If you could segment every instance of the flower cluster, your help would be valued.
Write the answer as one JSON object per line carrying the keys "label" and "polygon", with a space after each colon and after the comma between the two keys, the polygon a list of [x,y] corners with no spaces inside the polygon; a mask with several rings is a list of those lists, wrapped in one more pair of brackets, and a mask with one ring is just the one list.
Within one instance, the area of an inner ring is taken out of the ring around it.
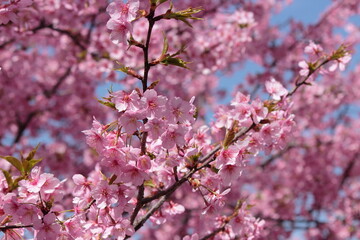
{"label": "flower cluster", "polygon": [[[338,67],[340,71],[344,71],[346,65],[350,62],[351,58],[351,54],[345,50],[344,46],[340,46],[340,48],[329,56],[326,55],[323,49],[320,44],[316,44],[310,40],[310,43],[305,47],[304,52],[309,55],[310,61],[301,60],[297,65],[301,68],[299,72],[300,76],[305,77],[309,77],[312,72],[313,72],[329,61],[332,60],[331,64],[327,71],[334,72]],[[322,70],[324,72],[326,71]]]}
{"label": "flower cluster", "polygon": [[[60,226],[56,221],[56,217],[53,211],[58,211],[62,208],[58,204],[64,196],[63,183],[51,174],[46,173],[42,173],[41,168],[37,167],[32,169],[30,176],[26,179],[19,181],[17,191],[4,194],[9,190],[6,182],[2,175],[0,175],[0,181],[4,191],[0,192],[1,199],[0,204],[0,209],[2,209],[0,216],[2,225],[6,224],[9,225],[19,224],[26,225],[32,225],[34,229],[34,233],[37,239],[56,239],[60,234]],[[10,229],[5,232],[5,236],[17,235],[19,234],[18,230]]]}
{"label": "flower cluster", "polygon": [[[141,238],[146,239],[273,239],[286,238],[301,225],[309,238],[344,239],[359,235],[358,207],[358,177],[359,121],[346,114],[359,100],[359,67],[344,79],[335,69],[343,70],[351,58],[350,51],[360,40],[356,26],[347,25],[346,18],[358,13],[359,2],[353,0],[335,1],[317,24],[305,25],[293,20],[285,32],[270,21],[271,14],[278,11],[285,1],[259,0],[239,4],[234,1],[207,0],[181,1],[160,0],[109,0],[83,1],[5,0],[0,3],[0,81],[1,85],[0,152],[0,159],[0,227],[5,239],[29,238],[62,240],[113,239]],[[220,71],[225,73],[252,61],[260,66],[256,74],[249,74],[237,88],[232,101],[224,106],[215,104],[222,92],[216,88]],[[105,80],[120,83],[122,89],[99,101],[104,107],[94,101],[94,93]],[[36,150],[30,151],[32,141],[44,138],[51,138],[42,145],[38,153],[44,160],[34,158]],[[333,34],[339,27],[349,31],[348,41]],[[318,72],[323,74],[320,81],[307,82]],[[270,96],[255,95],[262,85]],[[214,121],[206,121],[209,112],[215,112]],[[301,39],[317,39],[305,46]],[[319,212],[329,215],[327,219],[319,218]],[[115,73],[114,68],[123,71],[126,76]],[[328,54],[328,50],[340,45],[338,49]],[[25,157],[17,152],[31,152]]]}
{"label": "flower cluster", "polygon": [[137,12],[139,8],[139,0],[130,0],[125,3],[121,0],[116,0],[109,4],[106,10],[111,17],[108,21],[106,26],[111,32],[110,38],[114,44],[122,43],[126,44],[127,40],[128,34],[132,32],[132,26],[131,21],[136,20]]}
{"label": "flower cluster", "polygon": [[18,19],[17,12],[18,12],[24,8],[25,8],[31,5],[33,1],[34,0],[11,0],[8,4],[4,4],[0,3],[0,25],[2,24],[6,24],[10,21],[14,23],[18,23]]}

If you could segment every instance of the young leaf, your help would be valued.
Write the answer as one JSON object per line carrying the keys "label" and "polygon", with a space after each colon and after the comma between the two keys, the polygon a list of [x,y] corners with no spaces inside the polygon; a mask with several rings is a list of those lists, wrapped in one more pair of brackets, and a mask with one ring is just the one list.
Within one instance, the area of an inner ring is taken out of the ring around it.
{"label": "young leaf", "polygon": [[153,180],[149,179],[151,180],[148,180],[144,181],[144,186],[147,187],[155,188],[156,186],[156,185]]}
{"label": "young leaf", "polygon": [[38,163],[42,161],[42,158],[38,159],[32,159],[28,161],[28,172],[30,172],[34,166]]}
{"label": "young leaf", "polygon": [[171,9],[165,13],[163,18],[166,19],[174,19],[182,21],[190,27],[192,27],[193,26],[189,23],[188,19],[198,20],[202,20],[202,18],[193,17],[192,15],[197,13],[203,10],[202,8],[187,8],[187,9],[180,11],[176,12],[172,12]]}
{"label": "young leaf", "polygon": [[148,88],[149,89],[154,89],[156,87],[159,82],[159,80],[152,82]]}
{"label": "young leaf", "polygon": [[116,110],[115,103],[103,101],[99,99],[97,99],[98,102],[102,104],[115,110]]}
{"label": "young leaf", "polygon": [[39,146],[41,145],[39,143],[28,155],[26,158],[27,161],[32,160],[35,155],[37,151]]}
{"label": "young leaf", "polygon": [[21,161],[14,157],[10,156],[0,156],[2,158],[6,160],[18,170],[22,173],[23,173],[23,167]]}
{"label": "young leaf", "polygon": [[171,56],[167,57],[163,60],[161,62],[162,64],[167,65],[172,65],[184,68],[189,69],[187,66],[188,62],[189,64],[190,62],[183,61],[183,60],[177,57],[169,57]]}
{"label": "young leaf", "polygon": [[164,32],[163,34],[164,38],[163,45],[162,56],[165,56],[166,55],[168,51],[168,46],[169,48],[168,44],[168,41],[166,36]]}
{"label": "young leaf", "polygon": [[8,171],[4,170],[2,170],[3,173],[7,182],[9,189],[11,189],[13,185],[13,181],[11,175]]}

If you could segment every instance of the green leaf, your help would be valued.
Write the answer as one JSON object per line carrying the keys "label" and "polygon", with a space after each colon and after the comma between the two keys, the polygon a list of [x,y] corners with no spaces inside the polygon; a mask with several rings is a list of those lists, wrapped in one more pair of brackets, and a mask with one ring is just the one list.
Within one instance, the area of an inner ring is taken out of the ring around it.
{"label": "green leaf", "polygon": [[170,56],[170,57],[174,57],[184,52],[185,52],[186,46],[184,45],[182,45],[179,50],[175,53],[171,55]]}
{"label": "green leaf", "polygon": [[156,155],[150,152],[147,152],[146,155],[150,157],[151,161],[152,160],[156,158]]}
{"label": "green leaf", "polygon": [[192,26],[188,21],[188,19],[198,20],[202,20],[202,18],[198,18],[193,16],[192,15],[197,13],[203,10],[203,9],[199,7],[200,8],[188,8],[184,10],[176,12],[172,12],[171,9],[164,14],[164,19],[174,19],[179,20],[183,22],[189,26],[192,27]]}
{"label": "green leaf", "polygon": [[183,60],[177,57],[169,57],[171,56],[167,57],[163,60],[161,62],[162,64],[167,65],[172,65],[184,68],[189,69],[187,66],[188,62],[189,64],[190,62],[183,61]]}
{"label": "green leaf", "polygon": [[32,159],[28,161],[28,172],[30,172],[34,166],[38,163],[42,161],[42,158],[38,159]]}
{"label": "green leaf", "polygon": [[27,161],[32,160],[35,155],[37,151],[39,146],[41,145],[39,143],[28,155],[26,158]]}
{"label": "green leaf", "polygon": [[162,56],[165,56],[168,51],[169,46],[168,45],[168,41],[166,36],[164,32],[163,34],[164,38],[163,45]]}
{"label": "green leaf", "polygon": [[126,73],[124,74],[128,74],[131,69],[131,68],[125,66],[118,61],[115,61],[116,63],[119,67],[113,69],[116,71],[120,71]]}
{"label": "green leaf", "polygon": [[256,205],[254,204],[249,204],[246,206],[246,210],[250,210]]}
{"label": "green leaf", "polygon": [[342,44],[330,57],[330,60],[337,60],[349,54],[349,52],[347,48],[348,47]]}
{"label": "green leaf", "polygon": [[6,160],[18,170],[22,173],[23,173],[23,167],[21,161],[14,157],[10,156],[0,156],[2,158]]}
{"label": "green leaf", "polygon": [[98,102],[106,106],[116,110],[115,103],[103,101],[99,99],[97,99]]}
{"label": "green leaf", "polygon": [[144,181],[144,186],[146,187],[150,187],[155,188],[156,186],[156,185],[153,180],[149,179],[151,180],[148,180]]}
{"label": "green leaf", "polygon": [[212,172],[216,173],[217,175],[218,173],[218,172],[221,170],[215,167],[216,166],[211,165],[211,168],[210,168]]}
{"label": "green leaf", "polygon": [[8,185],[9,189],[11,189],[13,185],[13,181],[11,175],[8,171],[2,169],[2,171],[4,175]]}
{"label": "green leaf", "polygon": [[230,129],[227,129],[225,137],[223,143],[223,147],[226,149],[230,146],[235,137],[236,131],[236,130],[238,127],[238,121],[236,120],[232,123],[232,127],[231,125]]}

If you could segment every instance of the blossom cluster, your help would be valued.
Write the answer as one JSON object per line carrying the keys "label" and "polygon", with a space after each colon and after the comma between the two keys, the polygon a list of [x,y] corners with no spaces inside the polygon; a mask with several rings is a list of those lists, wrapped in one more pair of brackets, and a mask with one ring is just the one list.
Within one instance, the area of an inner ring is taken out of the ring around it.
{"label": "blossom cluster", "polygon": [[18,23],[18,18],[17,13],[23,9],[30,6],[32,4],[33,0],[10,0],[9,3],[0,3],[0,25],[3,24],[7,24],[11,21],[13,23]]}
{"label": "blossom cluster", "polygon": [[[298,65],[301,69],[299,72],[300,76],[305,77],[309,76],[311,72],[315,71],[321,64],[319,64],[318,60],[324,58],[325,58],[325,61],[334,60],[328,68],[328,71],[333,72],[334,72],[338,67],[340,71],[344,71],[345,69],[346,64],[350,63],[351,58],[351,54],[348,52],[344,52],[338,51],[342,49],[341,48],[334,52],[329,56],[326,56],[325,52],[320,44],[317,44],[312,41],[310,41],[310,43],[305,47],[304,52],[308,54],[310,59],[310,61],[308,62],[304,60],[300,61]],[[327,71],[324,69],[322,69],[322,72]]]}
{"label": "blossom cluster", "polygon": [[[135,232],[145,239],[257,239],[288,238],[299,222],[310,238],[345,239],[359,234],[358,211],[358,174],[359,124],[346,115],[346,108],[359,98],[359,67],[349,78],[342,78],[336,70],[343,71],[352,57],[340,37],[332,37],[333,29],[344,26],[337,20],[357,11],[355,0],[336,1],[316,25],[307,27],[292,21],[289,33],[280,34],[281,29],[270,25],[270,14],[281,5],[282,1],[261,0],[249,1],[239,9],[236,1],[201,0],[193,1],[174,1],[175,6],[166,0],[84,1],[9,0],[0,5],[0,80],[3,88],[0,92],[1,101],[0,154],[19,156],[17,149],[28,152],[32,137],[42,137],[43,129],[52,138],[40,148],[38,154],[45,160],[0,156],[0,227],[5,239],[33,238],[38,239],[113,239],[136,238]],[[246,77],[247,83],[237,89],[231,102],[226,105],[216,105],[218,72],[226,72],[250,59],[262,67],[258,74]],[[92,94],[105,79],[122,83],[121,91],[111,92],[99,105]],[[204,120],[210,103],[215,114],[210,124]],[[263,88],[270,96],[266,101],[256,97],[256,92]],[[121,65],[127,76],[121,79],[112,69]],[[324,75],[320,81],[307,82],[319,72]],[[298,38],[317,39],[305,46]],[[329,219],[318,218],[318,212],[329,214]],[[325,50],[341,45],[329,55]],[[351,31],[356,32],[356,26],[347,26]],[[139,81],[143,90],[134,87]],[[293,90],[286,90],[290,85],[295,85]],[[353,43],[360,41],[353,36]]]}
{"label": "blossom cluster", "polygon": [[132,26],[131,21],[136,20],[137,12],[139,8],[139,0],[130,0],[125,3],[121,0],[116,0],[109,4],[106,10],[110,16],[110,18],[107,23],[106,27],[112,31],[110,37],[113,43],[117,44],[120,43],[125,43],[126,45],[128,34],[132,32]]}
{"label": "blossom cluster", "polygon": [[[9,192],[9,188],[8,183],[5,178],[1,175],[0,184],[1,182],[0,203],[1,213],[0,218],[1,225],[10,224],[14,224],[31,225],[34,230],[34,237],[37,239],[56,239],[60,234],[61,227],[56,221],[56,216],[53,211],[58,211],[62,210],[58,202],[62,200],[64,195],[63,183],[52,174],[42,172],[41,168],[35,167],[31,172],[30,176],[26,179],[19,181],[17,190],[13,192]],[[23,229],[10,229],[5,231],[5,237],[11,237],[14,239],[22,239],[20,237],[23,233]]]}
{"label": "blossom cluster", "polygon": [[[92,129],[84,131],[87,137],[87,143],[99,153],[101,157],[100,164],[110,169],[112,174],[116,174],[118,179],[126,183],[131,183],[137,186],[142,184],[144,180],[149,179],[149,172],[160,166],[153,166],[155,161],[151,161],[152,153],[157,155],[158,164],[163,165],[167,158],[166,153],[168,150],[181,149],[186,144],[186,137],[189,133],[194,122],[195,108],[191,101],[187,102],[177,97],[170,99],[157,93],[153,88],[144,93],[134,90],[130,93],[125,91],[113,92],[111,100],[119,114],[115,129],[109,129],[109,126],[104,126],[94,119]],[[148,135],[147,142],[141,143],[138,138],[146,133]],[[144,153],[141,144],[150,145]],[[147,152],[151,152],[150,156]]]}

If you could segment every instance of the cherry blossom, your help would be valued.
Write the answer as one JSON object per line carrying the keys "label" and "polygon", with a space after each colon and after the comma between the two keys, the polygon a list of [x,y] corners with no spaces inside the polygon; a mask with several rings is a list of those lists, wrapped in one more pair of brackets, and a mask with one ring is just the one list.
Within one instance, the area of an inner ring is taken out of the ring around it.
{"label": "cherry blossom", "polygon": [[[0,108],[0,154],[0,230],[4,233],[3,238],[22,239],[32,236],[36,239],[130,239],[287,239],[298,231],[306,238],[337,239],[355,238],[359,235],[358,202],[360,186],[358,182],[359,122],[356,113],[359,102],[359,66],[351,66],[343,73],[351,58],[356,59],[356,50],[360,41],[353,17],[359,15],[359,3],[353,0],[333,1],[317,21],[310,24],[291,18],[283,28],[270,21],[275,13],[281,13],[291,1],[260,0],[243,2],[218,0],[170,1],[67,1],[11,0],[0,3]],[[245,68],[246,75],[225,92],[222,88],[223,76]],[[249,64],[258,66],[255,73],[247,73]],[[346,34],[339,33],[338,29],[345,29]],[[108,94],[103,93],[103,88],[108,88]]]}
{"label": "cherry blossom", "polygon": [[265,83],[266,89],[268,93],[270,93],[274,100],[280,100],[282,96],[285,96],[288,92],[280,83],[273,78],[270,79],[270,80]]}
{"label": "cherry blossom", "polygon": [[308,76],[309,72],[310,72],[309,65],[306,61],[300,61],[298,64],[298,66],[302,69],[299,72],[300,75],[305,77]]}
{"label": "cherry blossom", "polygon": [[349,54],[346,55],[338,59],[329,67],[329,71],[333,72],[334,71],[335,71],[338,67],[340,71],[344,71],[345,69],[346,64],[351,60],[351,55]]}

